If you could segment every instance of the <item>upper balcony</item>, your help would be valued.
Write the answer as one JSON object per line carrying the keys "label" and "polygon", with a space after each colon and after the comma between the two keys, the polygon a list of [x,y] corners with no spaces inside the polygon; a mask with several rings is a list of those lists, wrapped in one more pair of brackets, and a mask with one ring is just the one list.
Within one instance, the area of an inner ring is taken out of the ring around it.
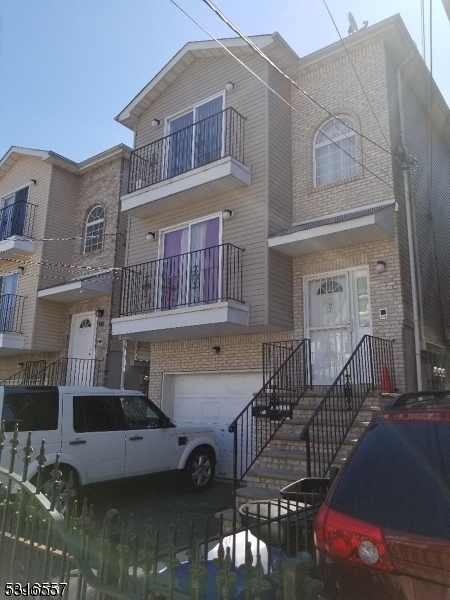
{"label": "upper balcony", "polygon": [[14,294],[5,294],[0,296],[0,354],[8,354],[15,351],[21,351],[24,347],[24,336],[22,332],[22,321],[25,298]]}
{"label": "upper balcony", "polygon": [[0,256],[2,252],[22,254],[30,254],[34,252],[35,248],[35,243],[32,239],[32,235],[34,222],[36,205],[30,203],[25,201],[17,201],[6,205],[0,210]]}
{"label": "upper balcony", "polygon": [[133,151],[131,155],[129,185],[128,194],[122,198],[122,210],[141,218],[149,216],[160,210],[162,201],[165,210],[177,209],[188,201],[211,197],[244,186],[251,185],[251,171],[244,163],[245,118],[232,108],[228,108],[213,115],[175,131],[156,141]]}
{"label": "upper balcony", "polygon": [[242,327],[249,324],[249,306],[244,304],[242,294],[243,281],[242,274],[242,262],[244,250],[228,243],[123,268],[120,317],[112,320],[112,335],[122,335],[129,339],[140,341],[161,341],[183,339],[237,333],[242,333]]}

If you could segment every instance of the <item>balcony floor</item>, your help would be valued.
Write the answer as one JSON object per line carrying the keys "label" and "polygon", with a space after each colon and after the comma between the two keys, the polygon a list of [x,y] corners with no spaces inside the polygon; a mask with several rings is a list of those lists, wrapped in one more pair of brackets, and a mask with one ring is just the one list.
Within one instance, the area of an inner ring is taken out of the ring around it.
{"label": "balcony floor", "polygon": [[190,306],[171,310],[140,314],[118,318],[112,320],[112,335],[120,335],[132,340],[149,342],[168,341],[187,339],[194,339],[224,335],[229,335],[245,333],[249,322],[250,306],[229,300],[231,301],[210,304]]}

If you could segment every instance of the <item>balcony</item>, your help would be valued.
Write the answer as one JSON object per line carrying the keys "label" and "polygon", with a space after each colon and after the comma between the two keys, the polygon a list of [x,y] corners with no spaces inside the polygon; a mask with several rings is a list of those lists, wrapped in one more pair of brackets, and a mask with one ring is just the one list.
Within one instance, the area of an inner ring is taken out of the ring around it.
{"label": "balcony", "polygon": [[249,324],[249,307],[243,303],[242,290],[243,284],[242,271],[244,250],[228,243],[217,246],[123,268],[120,317],[112,320],[112,335],[121,335],[136,341],[163,341],[242,333],[242,327]]}
{"label": "balcony", "polygon": [[128,194],[122,198],[122,210],[141,218],[151,216],[161,209],[161,201],[164,201],[164,210],[177,209],[187,202],[218,195],[240,187],[250,185],[251,179],[250,169],[244,165],[245,118],[232,108],[224,110],[168,135],[150,144],[133,151],[131,156]]}
{"label": "balcony", "polygon": [[21,254],[30,254],[34,252],[35,248],[35,242],[31,239],[35,215],[36,205],[23,201],[18,201],[3,207],[0,211],[0,254],[3,252]]}
{"label": "balcony", "polygon": [[14,294],[6,294],[0,296],[0,354],[8,354],[12,351],[21,351],[24,347],[24,337],[22,333],[22,324],[23,310],[25,298]]}

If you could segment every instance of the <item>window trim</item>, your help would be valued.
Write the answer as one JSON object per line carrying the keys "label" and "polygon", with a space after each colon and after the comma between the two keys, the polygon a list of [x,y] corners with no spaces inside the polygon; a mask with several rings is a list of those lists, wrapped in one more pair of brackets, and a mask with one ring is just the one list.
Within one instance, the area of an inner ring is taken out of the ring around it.
{"label": "window trim", "polygon": [[[90,254],[93,252],[102,252],[104,248],[105,225],[106,217],[106,211],[103,205],[97,204],[90,210],[86,218],[85,224],[84,237],[83,250],[83,254]],[[101,246],[102,247],[91,250],[86,251],[87,235],[87,228],[99,223],[103,223],[103,229],[100,242]],[[94,211],[100,207],[103,211],[103,215],[102,219],[98,219],[89,223],[89,218]]]}
{"label": "window trim", "polygon": [[17,187],[17,188],[10,192],[1,196],[0,199],[1,203],[0,205],[0,209],[3,209],[5,200],[13,196],[19,191],[23,189],[28,188],[28,193],[26,202],[29,202],[31,190],[31,187],[29,183],[28,184]]}
{"label": "window trim", "polygon": [[[314,189],[336,184],[346,181],[359,176],[359,168],[360,166],[357,161],[359,157],[358,155],[359,147],[356,140],[355,146],[356,150],[356,161],[357,169],[356,173],[348,177],[337,179],[335,181],[317,184],[316,151],[317,148],[321,148],[339,141],[353,137],[357,138],[355,119],[347,114],[341,114],[326,120],[326,121],[321,124],[315,133],[313,140],[312,155],[313,153],[313,187]],[[323,128],[331,122],[337,119],[347,119],[351,122],[353,130],[356,130],[348,134],[343,134],[332,141],[327,139],[328,141],[317,143],[317,136],[321,133]]]}
{"label": "window trim", "polygon": [[170,129],[169,124],[172,119],[178,118],[190,112],[195,112],[196,108],[210,101],[222,96],[222,110],[224,110],[226,105],[226,90],[222,90],[222,91],[215,94],[189,106],[165,118],[164,133],[164,137],[170,135]]}

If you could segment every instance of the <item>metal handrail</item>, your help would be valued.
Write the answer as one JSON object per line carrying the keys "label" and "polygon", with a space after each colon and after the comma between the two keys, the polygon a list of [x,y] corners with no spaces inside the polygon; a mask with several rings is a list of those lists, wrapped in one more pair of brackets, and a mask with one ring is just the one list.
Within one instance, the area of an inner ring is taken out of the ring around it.
{"label": "metal handrail", "polygon": [[123,268],[122,272],[120,317],[149,312],[169,310],[181,307],[231,300],[243,303],[243,270],[242,266],[244,249],[227,243],[178,255],[138,264]]}
{"label": "metal handrail", "polygon": [[153,142],[132,151],[130,163],[128,194],[142,189],[196,168],[216,161],[226,156],[230,156],[244,164],[245,117],[230,107],[165,136]]}
{"label": "metal handrail", "polygon": [[0,385],[23,385],[27,386],[52,385],[73,385],[86,386],[90,385],[94,386],[99,385],[101,359],[84,359],[78,358],[62,357],[51,363],[44,361],[36,361],[41,364],[41,368],[37,369],[34,373],[30,373],[30,365],[0,382]]}
{"label": "metal handrail", "polygon": [[[286,419],[291,416],[295,407],[304,394],[311,386],[311,364],[310,339],[303,339],[293,350],[272,376],[266,381],[261,389],[247,405],[241,411],[228,427],[228,431],[233,434],[233,480],[235,490],[272,439]],[[240,435],[240,446],[237,442]]]}
{"label": "metal handrail", "polygon": [[26,297],[13,294],[5,294],[0,296],[0,332],[17,333],[22,333],[22,324],[24,303]]}
{"label": "metal handrail", "polygon": [[300,434],[300,439],[306,442],[307,476],[313,476],[324,477],[330,469],[370,390],[386,388],[385,391],[393,391],[395,387],[393,352],[393,341],[366,335],[360,341],[320,403],[311,416]]}
{"label": "metal handrail", "polygon": [[12,236],[17,235],[21,237],[31,238],[32,236],[35,215],[36,205],[25,201],[18,201],[10,205],[3,207],[0,211],[0,240],[5,240]]}

